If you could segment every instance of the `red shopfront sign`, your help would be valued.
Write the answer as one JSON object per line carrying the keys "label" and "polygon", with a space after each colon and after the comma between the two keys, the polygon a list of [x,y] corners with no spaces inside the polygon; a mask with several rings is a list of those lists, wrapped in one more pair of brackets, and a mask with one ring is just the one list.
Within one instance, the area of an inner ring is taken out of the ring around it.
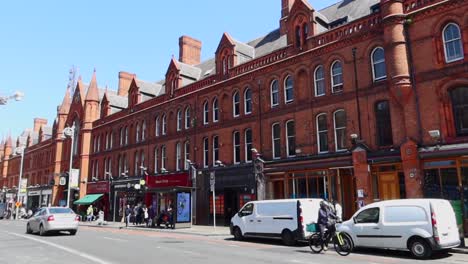
{"label": "red shopfront sign", "polygon": [[146,179],[146,184],[148,188],[154,188],[187,187],[191,187],[191,184],[188,173],[182,173],[178,174],[164,175],[151,176],[147,176]]}
{"label": "red shopfront sign", "polygon": [[88,183],[87,186],[87,194],[102,194],[109,193],[110,189],[109,186],[109,182],[105,181],[107,182],[98,182]]}

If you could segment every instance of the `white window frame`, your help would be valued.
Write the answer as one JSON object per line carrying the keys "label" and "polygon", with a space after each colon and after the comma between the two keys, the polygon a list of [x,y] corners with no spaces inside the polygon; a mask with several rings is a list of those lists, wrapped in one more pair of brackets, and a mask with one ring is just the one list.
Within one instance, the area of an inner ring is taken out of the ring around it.
{"label": "white window frame", "polygon": [[[240,160],[236,160],[236,148],[239,148],[239,152],[240,155],[240,133],[239,131],[234,131],[232,135],[233,145],[233,163],[236,164],[240,164]],[[236,146],[236,141],[235,139],[237,133],[239,136],[239,144],[237,145]],[[240,158],[241,154],[240,156],[239,154],[239,159]]]}
{"label": "white window frame", "polygon": [[[325,116],[325,120],[327,121],[327,114],[325,113],[321,113],[317,115],[316,118],[317,139],[318,153],[320,154],[327,153],[329,152],[328,139],[328,122],[326,122],[326,130],[319,130],[319,117],[321,116]],[[326,132],[327,136],[327,142],[328,150],[324,151],[321,151],[320,138],[320,133],[324,133],[322,132]]]}
{"label": "white window frame", "polygon": [[165,113],[162,118],[162,135],[166,135],[167,133],[167,118]]}
{"label": "white window frame", "polygon": [[[286,104],[294,101],[294,81],[290,75],[289,75],[287,76],[286,76],[283,83],[284,91],[284,99]],[[288,90],[292,90],[292,99],[288,99],[287,96],[287,92]],[[292,83],[291,87],[288,87],[287,84],[288,79],[291,79]]]}
{"label": "white window frame", "polygon": [[[342,129],[346,130],[346,123],[344,127],[336,127],[336,118],[335,118],[337,113],[340,112],[344,112],[346,116],[346,113],[344,109],[338,109],[340,110],[336,110],[333,114],[334,133],[335,143],[335,151],[337,152],[341,152],[346,151],[346,148],[340,149],[338,149],[337,132],[338,129]],[[346,138],[346,135],[345,136]]]}
{"label": "white window frame", "polygon": [[156,146],[154,149],[154,172],[157,173],[158,171],[158,157],[159,155],[158,154],[159,150]]}
{"label": "white window frame", "polygon": [[[344,87],[343,86],[343,65],[340,60],[335,60],[332,64],[330,68],[331,81],[332,85],[332,93],[339,93],[343,92]],[[334,66],[338,63],[340,64],[341,71],[342,72],[338,74],[334,74],[333,71]],[[341,83],[334,83],[334,77],[341,75]],[[335,88],[342,86],[341,91],[335,91]]]}
{"label": "white window frame", "polygon": [[141,135],[141,141],[145,141],[146,139],[146,121],[144,121],[142,122]]}
{"label": "white window frame", "polygon": [[288,124],[292,122],[294,123],[294,141],[296,138],[296,128],[295,121],[293,120],[288,120],[287,122],[286,120],[285,126],[286,144],[286,151],[287,157],[295,157],[296,155],[297,154],[290,155],[289,150],[289,140],[291,136],[289,135],[288,130]]}
{"label": "white window frame", "polygon": [[[270,102],[271,108],[275,107],[279,105],[280,98],[279,97],[279,81],[275,79],[275,80],[272,81],[270,85]],[[274,99],[274,95],[276,95],[276,104],[273,99]],[[276,85],[276,90],[273,90],[274,86],[275,83]]]}
{"label": "white window frame", "polygon": [[[244,131],[244,149],[245,153],[244,154],[246,163],[251,163],[252,161],[252,155],[250,161],[248,158],[248,154],[249,150],[251,153],[251,149],[253,148],[253,134],[252,129],[249,128]],[[250,141],[251,148],[250,150],[248,149],[247,134],[248,131],[250,131],[251,135],[251,143]]]}
{"label": "white window frame", "polygon": [[[459,25],[458,25],[454,23],[448,23],[444,28],[442,32],[442,36],[443,42],[444,51],[445,59],[446,63],[449,63],[464,59],[463,40],[461,31]],[[448,60],[448,55],[446,45],[448,42],[445,38],[445,32],[450,25],[451,27],[451,25],[455,26],[458,29],[459,37],[458,39],[453,39],[449,41],[452,42],[458,41],[458,42],[460,46],[461,56],[453,59]]]}
{"label": "white window frame", "polygon": [[145,172],[145,170],[141,168],[141,167],[145,167],[146,169],[144,162],[145,164],[145,155],[144,151],[141,151],[140,154],[140,171],[141,171],[140,173],[142,174],[139,174],[144,176]]}
{"label": "white window frame", "polygon": [[187,107],[185,111],[185,129],[189,129],[190,127],[190,107]]}
{"label": "white window frame", "polygon": [[190,142],[189,141],[185,141],[187,142],[184,142],[184,166],[185,170],[188,170],[189,169],[189,165],[187,164],[187,160],[189,160],[190,151],[189,146],[190,146]]}
{"label": "white window frame", "polygon": [[126,126],[125,129],[125,145],[128,145],[129,131],[128,126]]}
{"label": "white window frame", "polygon": [[[273,152],[272,155],[273,159],[280,159],[281,157],[281,127],[280,123],[275,123],[271,126],[272,144],[272,148]],[[280,144],[279,143],[280,149],[280,154],[279,156],[275,156],[276,151],[275,144],[275,140],[279,140]],[[278,126],[280,132],[277,138],[275,138],[274,129],[275,126]]]}
{"label": "white window frame", "polygon": [[214,122],[218,122],[219,120],[219,106],[218,99],[216,98],[214,98],[212,107],[213,121]]}
{"label": "white window frame", "polygon": [[138,122],[136,125],[136,132],[135,139],[137,143],[140,141],[140,129],[141,131],[140,125]]}
{"label": "white window frame", "polygon": [[[233,95],[232,99],[233,107],[233,117],[239,117],[240,115],[240,100],[239,91],[236,91]],[[239,111],[236,115],[236,105],[237,106]],[[237,101],[236,99],[237,97]]]}
{"label": "white window frame", "polygon": [[[216,159],[217,161],[215,153],[217,152],[218,153],[218,157],[219,157],[219,137],[220,136],[217,135],[213,136],[212,141],[212,151],[213,163],[212,161],[213,166],[216,166]],[[216,146],[215,143],[215,138],[217,139],[217,143],[218,143]]]}
{"label": "white window frame", "polygon": [[[315,68],[314,75],[314,82],[315,96],[317,97],[324,96],[326,95],[325,78],[325,74],[324,70],[323,65],[319,65]],[[322,94],[319,94],[318,91],[318,83],[321,82],[323,86],[324,89]],[[322,72],[322,78],[320,79],[317,78],[317,73],[320,69]]]}
{"label": "white window frame", "polygon": [[138,176],[140,175],[139,172],[139,155],[138,151],[135,152],[134,163],[134,176]]}
{"label": "white window frame", "polygon": [[182,111],[180,108],[177,112],[177,131],[181,131],[182,129],[182,124],[183,120],[181,119],[183,119],[182,116]]}
{"label": "white window frame", "polygon": [[208,101],[205,101],[203,105],[203,124],[206,125],[209,123],[209,108]]}
{"label": "white window frame", "polygon": [[[376,65],[383,63],[385,66],[385,50],[381,47],[375,47],[371,53],[371,60],[372,66],[373,80],[374,82],[388,78],[385,71],[385,75],[378,77],[376,75]],[[384,55],[382,59],[375,61],[374,56],[377,50],[382,50]]]}
{"label": "white window frame", "polygon": [[209,163],[209,141],[208,137],[204,137],[206,138],[203,138],[203,167],[206,168],[208,167]]}
{"label": "white window frame", "polygon": [[158,137],[160,136],[160,117],[158,117],[160,116],[156,117],[155,122],[155,136]]}
{"label": "white window frame", "polygon": [[[252,113],[253,104],[252,103],[252,93],[250,88],[248,87],[247,87],[244,92],[244,114],[247,115]],[[250,92],[250,98],[247,98],[247,93]],[[250,105],[250,111],[247,110],[247,106]]]}
{"label": "white window frame", "polygon": [[161,148],[161,171],[164,168],[167,172],[166,163],[165,165],[166,161],[165,163],[166,157],[166,147],[163,145]]}
{"label": "white window frame", "polygon": [[176,147],[176,171],[180,171],[181,170],[181,166],[180,165],[182,157],[181,156],[181,146],[180,142],[177,142]]}

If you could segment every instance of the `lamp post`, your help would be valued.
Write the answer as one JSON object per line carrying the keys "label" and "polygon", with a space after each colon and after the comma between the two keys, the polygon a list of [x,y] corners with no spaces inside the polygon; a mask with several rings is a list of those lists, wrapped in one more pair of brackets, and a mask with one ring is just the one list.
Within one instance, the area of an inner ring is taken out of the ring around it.
{"label": "lamp post", "polygon": [[63,135],[67,138],[71,138],[70,158],[69,171],[68,183],[67,200],[67,207],[70,207],[70,202],[71,182],[72,172],[73,156],[74,136],[75,130],[75,126],[73,125],[72,127],[68,127],[64,128],[63,133]]}
{"label": "lamp post", "polygon": [[196,169],[195,165],[191,160],[187,159],[186,158],[186,162],[188,166],[189,170],[191,174],[192,186],[195,189],[192,189],[191,194],[191,213],[192,215],[190,221],[191,219],[191,227],[193,224],[193,219],[194,215],[196,218],[196,211],[194,214],[194,206],[196,206],[196,197],[197,193],[196,192],[197,188],[196,173]]}
{"label": "lamp post", "polygon": [[0,105],[6,105],[8,100],[13,99],[17,100],[15,101],[21,101],[24,96],[25,95],[21,92],[17,91],[16,93],[11,96],[0,96]]}
{"label": "lamp post", "polygon": [[[17,194],[17,198],[16,200],[18,204],[19,200],[19,199],[21,191],[21,184],[22,180],[23,168],[24,157],[25,147],[23,146],[16,148],[16,154],[21,155],[20,170],[18,187]],[[19,219],[19,206],[16,206],[16,219]],[[18,205],[17,203],[16,205]]]}

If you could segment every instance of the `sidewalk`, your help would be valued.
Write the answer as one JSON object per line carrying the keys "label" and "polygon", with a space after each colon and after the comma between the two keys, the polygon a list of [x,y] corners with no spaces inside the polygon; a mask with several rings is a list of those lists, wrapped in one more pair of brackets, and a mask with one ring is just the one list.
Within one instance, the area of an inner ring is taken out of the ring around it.
{"label": "sidewalk", "polygon": [[103,225],[98,225],[97,222],[80,222],[79,225],[84,226],[98,228],[128,229],[129,230],[139,230],[151,232],[162,232],[171,233],[188,234],[204,236],[231,236],[230,233],[229,227],[221,226],[217,226],[216,229],[212,226],[192,225],[192,228],[178,228],[176,223],[176,229],[157,228],[148,228],[143,225],[136,226],[134,225],[130,225],[127,227],[125,227],[125,224],[120,222],[107,222]]}
{"label": "sidewalk", "polygon": [[464,241],[465,243],[465,247],[456,248],[452,249],[452,252],[459,253],[468,254],[468,238],[463,239],[466,241]]}

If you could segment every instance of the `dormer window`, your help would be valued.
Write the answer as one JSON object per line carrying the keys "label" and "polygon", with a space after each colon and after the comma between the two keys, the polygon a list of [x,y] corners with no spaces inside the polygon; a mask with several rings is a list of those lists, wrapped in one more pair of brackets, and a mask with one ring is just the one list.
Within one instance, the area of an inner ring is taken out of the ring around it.
{"label": "dormer window", "polygon": [[377,13],[380,12],[380,4],[376,4],[372,6],[371,5],[370,10],[371,14]]}

